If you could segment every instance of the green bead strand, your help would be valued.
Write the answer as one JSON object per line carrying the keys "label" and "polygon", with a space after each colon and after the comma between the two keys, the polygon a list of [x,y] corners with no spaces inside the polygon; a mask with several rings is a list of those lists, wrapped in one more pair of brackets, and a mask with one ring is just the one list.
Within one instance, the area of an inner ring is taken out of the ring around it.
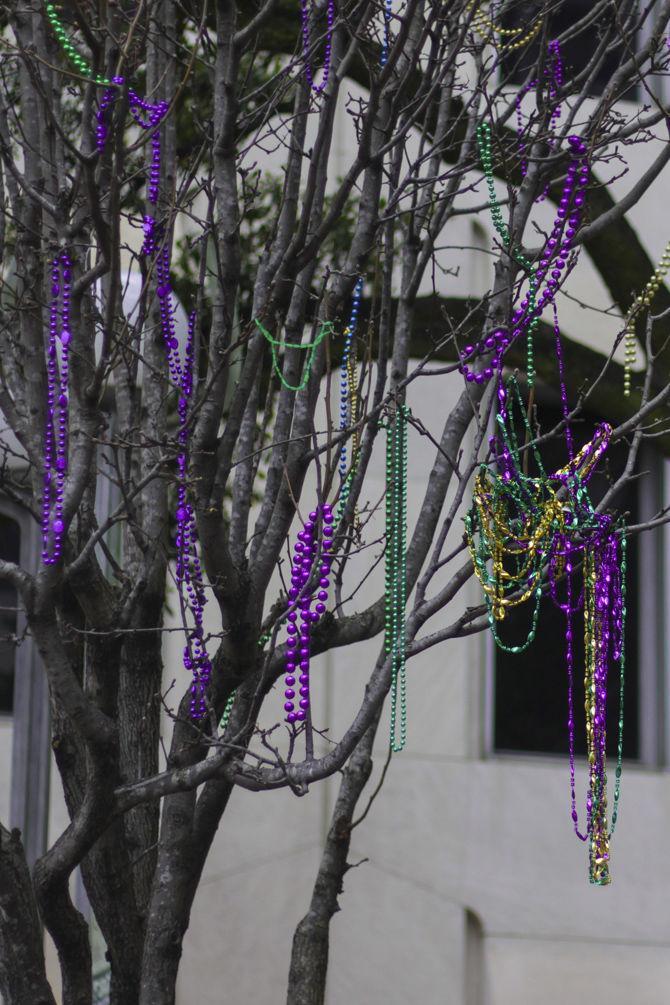
{"label": "green bead strand", "polygon": [[93,67],[79,52],[70,40],[57,12],[56,7],[53,3],[47,0],[45,7],[46,14],[58,42],[66,56],[78,72],[83,76],[89,78],[95,83],[102,86],[113,86],[113,81],[99,74],[94,74]]}
{"label": "green bead strand", "polygon": [[[275,339],[265,328],[258,319],[254,319],[256,326],[271,346],[273,366],[275,372],[283,386],[292,392],[298,392],[304,389],[310,377],[313,358],[316,350],[323,340],[333,332],[333,323],[329,321],[322,322],[320,329],[315,340],[311,343],[297,343],[285,342]],[[308,352],[300,382],[297,386],[285,381],[278,358],[278,349],[296,349]]]}
{"label": "green bead strand", "polygon": [[236,696],[236,688],[229,696],[219,724],[219,731],[224,733],[227,726]]}
{"label": "green bead strand", "polygon": [[337,526],[341,523],[349,496],[351,491],[352,482],[356,472],[356,468],[352,467],[349,471],[344,482],[342,483],[338,500],[335,517],[335,522]]}
{"label": "green bead strand", "polygon": [[528,299],[528,311],[531,316],[526,335],[527,367],[527,386],[532,387],[535,381],[534,348],[533,337],[539,323],[539,317],[534,317],[537,299],[538,283],[536,272],[537,264],[531,262],[517,250],[511,247],[511,238],[508,228],[504,222],[495,190],[491,144],[491,126],[486,122],[478,124],[476,132],[480,158],[484,172],[489,198],[490,210],[494,226],[501,239],[504,246],[508,248],[510,255],[527,273],[529,282]]}
{"label": "green bead strand", "polygon": [[618,814],[621,784],[623,751],[624,707],[625,681],[625,641],[626,611],[626,581],[627,559],[627,544],[625,532],[622,532],[621,541],[621,593],[622,605],[621,618],[622,622],[621,637],[620,671],[619,690],[619,710],[617,748],[617,762],[615,772],[615,778],[610,833],[610,838],[615,830]]}

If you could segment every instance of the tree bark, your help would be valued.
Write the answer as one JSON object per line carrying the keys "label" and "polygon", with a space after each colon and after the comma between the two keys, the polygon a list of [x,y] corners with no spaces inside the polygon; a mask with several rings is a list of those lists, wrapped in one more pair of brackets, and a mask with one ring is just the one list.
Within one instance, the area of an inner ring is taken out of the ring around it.
{"label": "tree bark", "polygon": [[338,898],[343,891],[343,878],[349,868],[347,857],[350,848],[352,818],[359,798],[369,778],[372,768],[371,752],[379,721],[378,714],[357,746],[343,774],[312,895],[309,911],[299,923],[294,934],[288,984],[287,1005],[324,1005],[329,951],[329,932],[331,919],[339,909]]}
{"label": "tree bark", "polygon": [[46,977],[42,932],[30,876],[18,830],[10,832],[0,824],[0,986],[7,1005],[55,1005],[55,999]]}

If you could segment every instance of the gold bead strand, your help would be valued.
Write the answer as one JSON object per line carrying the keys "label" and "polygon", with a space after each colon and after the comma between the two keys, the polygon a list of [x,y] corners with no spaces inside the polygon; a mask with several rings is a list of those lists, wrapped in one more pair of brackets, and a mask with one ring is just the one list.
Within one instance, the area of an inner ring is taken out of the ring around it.
{"label": "gold bead strand", "polygon": [[626,398],[630,396],[631,386],[631,377],[632,369],[636,361],[636,342],[634,321],[632,318],[627,321],[624,340],[625,352],[623,387],[623,394]]}
{"label": "gold bead strand", "polygon": [[539,32],[542,22],[542,17],[538,18],[528,31],[520,38],[514,38],[523,31],[523,27],[507,29],[495,23],[480,10],[476,9],[477,0],[471,0],[466,9],[466,14],[474,10],[473,23],[476,30],[483,36],[489,33],[505,38],[512,38],[516,40],[498,45],[500,51],[511,51],[521,48],[530,42]]}
{"label": "gold bead strand", "polygon": [[642,293],[637,296],[627,315],[624,341],[625,347],[624,376],[624,397],[630,397],[630,389],[632,369],[637,357],[637,342],[635,332],[635,320],[638,314],[650,306],[670,268],[670,240],[666,245],[663,253],[650,279],[647,283]]}

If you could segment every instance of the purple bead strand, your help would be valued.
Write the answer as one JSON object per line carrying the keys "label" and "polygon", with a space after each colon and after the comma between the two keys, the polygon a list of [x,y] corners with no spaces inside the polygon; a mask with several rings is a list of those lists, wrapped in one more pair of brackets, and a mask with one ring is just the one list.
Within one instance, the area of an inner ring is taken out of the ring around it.
{"label": "purple bead strand", "polygon": [[[136,123],[145,131],[154,130],[151,138],[152,154],[147,187],[147,200],[150,205],[156,207],[158,200],[161,169],[161,141],[160,132],[158,128],[169,110],[169,102],[165,101],[151,103],[141,99],[134,90],[129,90],[129,105],[131,113]],[[154,254],[157,248],[156,223],[155,216],[149,213],[144,215],[143,222],[144,241],[140,254],[147,256]]]}
{"label": "purple bead strand", "polygon": [[[285,703],[286,721],[291,724],[305,720],[310,706],[310,639],[312,626],[325,614],[332,557],[331,553],[334,517],[330,505],[323,504],[309,514],[309,518],[299,533],[294,549],[289,597],[290,608],[287,615],[287,652],[285,666]],[[306,589],[312,576],[315,559],[319,562],[319,589],[315,596]],[[320,524],[322,537],[320,556],[318,552],[317,536]],[[299,671],[299,691],[296,695],[296,671]]]}
{"label": "purple bead strand", "polygon": [[[535,306],[532,310],[530,294],[526,293],[518,308],[513,311],[511,331],[504,327],[496,328],[478,342],[465,346],[460,355],[459,369],[468,381],[483,384],[501,370],[504,352],[510,344],[526,334],[531,323],[539,318],[546,307],[553,303],[559,289],[571,269],[570,258],[574,251],[574,239],[581,220],[582,209],[585,199],[583,191],[589,179],[589,170],[585,159],[586,146],[579,136],[571,135],[568,139],[572,155],[572,161],[568,170],[551,234],[544,248],[535,273],[538,292],[549,272],[545,287],[539,295]],[[472,365],[474,359],[493,353],[490,363],[480,370],[475,370]]]}
{"label": "purple bead strand", "polygon": [[586,146],[579,136],[573,135],[568,138],[573,158],[568,170],[551,235],[542,254],[537,271],[538,285],[544,280],[553,264],[546,288],[540,293],[534,315],[539,316],[546,307],[553,302],[557,292],[568,273],[569,258],[574,251],[574,240],[581,220],[585,199],[584,190],[589,180],[589,169],[586,160]]}
{"label": "purple bead strand", "polygon": [[574,701],[574,666],[573,623],[572,618],[573,612],[572,575],[573,568],[572,559],[572,547],[569,541],[563,540],[564,547],[567,599],[564,608],[566,616],[566,663],[568,687],[568,724],[569,762],[571,800],[571,815],[575,833],[581,841],[586,841],[588,837],[588,826],[586,833],[582,834],[579,829],[579,819],[576,807],[575,754],[575,724]]}
{"label": "purple bead strand", "polygon": [[[555,130],[562,113],[560,100],[558,96],[563,84],[563,68],[559,40],[551,40],[548,45],[549,59],[543,71],[547,82],[548,98],[548,106],[550,110],[550,115],[547,144],[550,150],[554,150],[556,142]],[[533,90],[537,90],[538,82],[533,80],[519,91],[515,100],[517,124],[518,144],[521,161],[521,174],[524,179],[527,173],[527,161],[521,105],[526,94]],[[539,203],[546,199],[549,189],[548,183],[543,192],[535,201]]]}
{"label": "purple bead strand", "polygon": [[[186,345],[183,365],[180,359],[178,340],[176,336],[169,271],[169,250],[164,246],[156,261],[157,287],[161,331],[165,347],[170,381],[178,391],[178,472],[176,520],[176,578],[186,635],[186,644],[183,650],[183,665],[192,675],[190,710],[192,718],[197,721],[207,715],[206,694],[211,680],[212,668],[205,645],[203,620],[206,601],[203,572],[197,545],[197,527],[194,509],[188,499],[188,456],[189,444],[188,413],[193,391],[194,352],[196,317],[193,312],[189,319]],[[186,626],[190,617],[192,628]]]}
{"label": "purple bead strand", "polygon": [[309,25],[310,11],[309,0],[301,0],[301,20],[303,49],[306,79],[311,89],[316,95],[320,95],[326,88],[330,72],[332,48],[332,40],[335,10],[334,0],[328,0],[327,13],[327,28],[325,49],[321,84],[315,85],[312,67],[309,57],[310,43],[310,29]]}
{"label": "purple bead strand", "polygon": [[[51,296],[49,330],[47,353],[47,406],[44,459],[44,488],[42,506],[42,559],[45,565],[57,564],[62,554],[62,543],[65,527],[63,515],[65,482],[68,466],[69,414],[68,386],[69,380],[69,348],[71,340],[70,321],[71,263],[67,251],[62,251],[53,261],[51,271]],[[59,369],[57,345],[60,339],[61,356]]]}
{"label": "purple bead strand", "polygon": [[114,77],[112,82],[119,86],[109,88],[104,91],[96,116],[96,148],[100,154],[105,148],[109,130],[108,125],[109,111],[117,99],[119,95],[118,87],[124,84],[124,77]]}

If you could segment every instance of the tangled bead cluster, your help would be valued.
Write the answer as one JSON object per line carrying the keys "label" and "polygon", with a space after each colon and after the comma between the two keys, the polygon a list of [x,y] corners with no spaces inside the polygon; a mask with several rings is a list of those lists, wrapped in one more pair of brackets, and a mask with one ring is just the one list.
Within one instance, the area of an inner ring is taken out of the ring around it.
{"label": "tangled bead cluster", "polygon": [[[70,317],[71,263],[68,253],[64,249],[51,263],[51,292],[49,330],[47,352],[47,400],[44,448],[44,487],[42,505],[42,561],[48,565],[56,564],[61,556],[65,526],[63,513],[65,484],[68,467],[69,414],[69,349],[71,341]],[[58,344],[60,343],[60,366],[58,358]]]}
{"label": "tangled bead cluster", "polygon": [[302,39],[306,79],[311,89],[316,95],[320,95],[325,89],[329,78],[331,63],[333,30],[335,11],[335,0],[328,0],[327,13],[327,30],[321,84],[315,85],[309,53],[310,47],[310,7],[309,0],[301,0],[301,13]]}
{"label": "tangled bead cluster", "polygon": [[[610,663],[619,664],[619,732],[612,830],[618,814],[623,737],[625,602],[625,541],[623,528],[611,515],[597,513],[589,497],[587,483],[609,443],[612,428],[604,422],[597,426],[593,438],[573,457],[571,435],[568,439],[569,463],[547,476],[536,448],[515,377],[499,386],[495,436],[491,439],[495,466],[482,465],[475,480],[472,507],[466,518],[466,534],[475,571],[484,591],[492,633],[499,648],[517,654],[528,648],[536,636],[544,579],[547,575],[552,601],[566,614],[566,661],[568,681],[568,734],[570,765],[571,814],[576,834],[590,845],[590,881],[602,885],[609,882],[609,833],[607,827],[606,722],[607,678]],[[586,832],[579,831],[576,807],[574,752],[575,721],[573,697],[574,668],[573,615],[581,610],[583,616],[585,648],[585,704],[589,781],[586,805]],[[498,627],[510,609],[530,601],[532,605],[531,625],[525,640],[515,644],[502,642]],[[533,478],[524,473],[512,416],[513,408],[519,409],[539,474]],[[572,580],[581,562],[584,589],[575,592]],[[568,414],[562,376],[562,358],[558,356],[564,414]],[[559,599],[563,581],[568,599]]]}
{"label": "tangled bead cluster", "polygon": [[[290,608],[287,615],[287,631],[285,673],[285,703],[286,721],[291,724],[305,720],[310,704],[310,636],[312,627],[325,613],[328,596],[329,576],[332,559],[333,514],[330,505],[323,504],[309,514],[309,518],[298,535],[294,548],[289,602]],[[318,588],[316,596],[308,590],[308,583],[318,572]],[[319,545],[319,530],[321,537]]]}
{"label": "tangled bead cluster", "polygon": [[[610,516],[600,514],[587,543],[577,548],[566,535],[559,537],[550,563],[551,584],[554,601],[566,614],[566,656],[568,679],[568,720],[571,816],[575,832],[579,839],[589,843],[589,873],[592,884],[605,885],[610,882],[609,863],[610,853],[609,842],[617,823],[622,769],[624,713],[626,593],[626,535],[617,535]],[[584,676],[587,752],[589,779],[586,803],[586,827],[583,833],[579,828],[579,817],[576,806],[575,769],[575,740],[573,614],[580,610],[580,604],[583,609],[583,622],[585,655]],[[608,671],[610,662],[619,664],[619,708],[616,768],[610,830],[607,821],[606,724],[607,714]],[[575,565],[581,556],[583,569],[584,589],[575,604],[573,580]],[[566,600],[558,600],[556,582],[559,570],[564,575]]]}

